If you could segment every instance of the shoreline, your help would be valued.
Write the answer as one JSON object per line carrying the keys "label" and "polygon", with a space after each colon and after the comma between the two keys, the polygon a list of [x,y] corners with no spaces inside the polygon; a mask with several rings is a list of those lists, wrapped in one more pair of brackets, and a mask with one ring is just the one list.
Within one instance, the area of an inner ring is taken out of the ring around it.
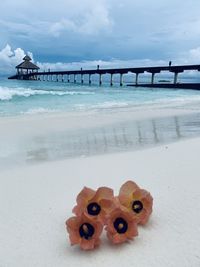
{"label": "shoreline", "polygon": [[[200,169],[198,157],[200,146],[200,137],[175,143],[139,151],[119,153],[82,158],[63,160],[56,162],[46,163],[23,167],[15,170],[8,170],[0,173],[1,184],[0,191],[0,208],[2,216],[0,218],[0,266],[66,266],[73,267],[79,265],[81,260],[82,266],[90,267],[95,265],[101,267],[110,265],[123,267],[127,265],[145,267],[149,265],[153,267],[198,266],[200,262],[199,254],[200,238],[199,220],[200,196],[198,190]],[[102,239],[102,246],[93,252],[87,253],[80,251],[78,247],[70,247],[64,224],[65,220],[72,215],[71,210],[75,203],[76,196],[83,186],[95,188],[102,186],[108,186],[113,188],[117,195],[120,185],[128,179],[133,179],[142,187],[150,191],[154,198],[154,204],[152,217],[146,227],[139,227],[139,235],[133,242],[127,243],[122,246],[111,246],[104,235]]]}
{"label": "shoreline", "polygon": [[1,127],[0,138],[2,144],[0,148],[0,165],[1,169],[16,167],[21,165],[25,166],[47,161],[48,162],[58,161],[61,159],[66,159],[91,156],[101,154],[109,154],[127,151],[135,151],[167,143],[174,142],[184,139],[200,136],[200,113],[190,112],[179,110],[156,110],[150,111],[129,112],[126,110],[109,113],[81,113],[49,115],[39,115],[28,117],[28,116],[0,119],[0,129]]}

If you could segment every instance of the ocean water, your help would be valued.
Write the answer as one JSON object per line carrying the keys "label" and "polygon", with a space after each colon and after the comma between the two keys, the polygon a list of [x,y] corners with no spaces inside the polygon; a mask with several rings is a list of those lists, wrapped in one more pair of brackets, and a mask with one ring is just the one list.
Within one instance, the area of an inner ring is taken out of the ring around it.
{"label": "ocean water", "polygon": [[156,89],[127,87],[125,83],[124,87],[119,87],[117,82],[112,88],[105,82],[101,87],[94,81],[91,86],[86,83],[83,85],[79,83],[55,82],[31,81],[23,81],[9,80],[5,77],[0,79],[0,116],[10,116],[31,115],[39,113],[50,113],[74,111],[76,112],[89,111],[99,112],[124,108],[146,109],[155,107],[166,108],[181,108],[194,110],[200,108],[200,91],[189,90]]}
{"label": "ocean water", "polygon": [[[32,129],[32,120],[16,120],[19,125],[13,124],[11,119],[6,125],[4,118],[1,122],[0,137],[1,142],[0,147],[0,170],[15,166],[30,164],[45,161],[76,157],[136,150],[143,148],[176,141],[185,138],[190,138],[200,136],[200,91],[192,90],[182,90],[150,88],[139,88],[123,86],[119,87],[117,83],[112,87],[105,83],[100,87],[97,82],[93,81],[92,85],[85,84],[85,85],[61,82],[22,81],[8,80],[5,78],[0,78],[0,117],[16,117],[20,118],[24,116],[32,117],[36,114],[46,114],[69,113],[81,114],[81,116],[75,116],[84,120],[84,127],[68,127],[69,119],[57,124],[57,127],[47,127],[47,124],[53,123],[51,118],[45,123],[42,129],[36,125],[36,129]],[[159,117],[133,118],[129,115],[137,111],[147,112],[153,109],[156,109],[156,115],[160,110],[164,110],[165,116]],[[111,119],[109,123],[91,124],[88,118],[97,118],[96,113],[100,118],[104,118],[108,114],[116,114],[120,117],[123,113],[125,119],[120,119],[116,121]],[[170,113],[171,108],[175,113]],[[99,116],[102,112],[103,116]]]}

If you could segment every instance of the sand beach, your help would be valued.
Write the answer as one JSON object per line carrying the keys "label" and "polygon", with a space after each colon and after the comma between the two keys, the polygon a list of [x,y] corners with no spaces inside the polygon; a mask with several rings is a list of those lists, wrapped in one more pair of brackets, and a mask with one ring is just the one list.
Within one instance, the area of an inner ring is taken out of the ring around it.
{"label": "sand beach", "polygon": [[[95,266],[134,266],[143,267],[172,266],[195,267],[200,265],[200,242],[199,211],[200,195],[198,190],[200,169],[198,156],[200,148],[200,141],[198,137],[178,139],[170,142],[159,143],[139,149],[105,153],[87,155],[65,158],[39,158],[35,162],[18,161],[19,164],[9,165],[2,167],[0,173],[1,184],[0,189],[0,266],[4,267],[19,266]],[[154,199],[153,213],[147,225],[139,228],[139,236],[132,242],[126,243],[120,246],[112,246],[103,234],[101,246],[96,250],[88,252],[81,251],[78,247],[71,247],[65,228],[65,220],[72,215],[71,211],[75,203],[76,196],[85,185],[95,189],[101,186],[112,187],[117,195],[120,185],[131,178],[142,187],[150,191]],[[15,119],[11,118],[1,120],[2,137],[9,139],[9,133],[12,127],[16,134],[16,138],[20,139],[20,135],[27,136],[33,135],[39,131],[46,134],[52,131],[52,124],[48,123],[57,119],[47,116],[45,120],[40,119],[36,117]],[[63,118],[58,117],[56,126],[63,127]],[[46,121],[48,128],[44,126]]]}
{"label": "sand beach", "polygon": [[0,2],[0,191],[0,267],[200,267],[200,93],[200,1],[182,1],[178,0],[158,1],[69,0],[45,1],[6,0]]}

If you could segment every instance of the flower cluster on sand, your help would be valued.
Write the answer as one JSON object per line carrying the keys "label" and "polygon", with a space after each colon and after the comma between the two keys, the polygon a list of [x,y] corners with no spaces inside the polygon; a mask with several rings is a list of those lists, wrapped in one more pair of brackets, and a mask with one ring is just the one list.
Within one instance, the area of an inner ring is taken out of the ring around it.
{"label": "flower cluster on sand", "polygon": [[100,236],[103,230],[104,226],[109,240],[114,244],[119,244],[132,239],[139,234],[137,228],[138,224],[143,225],[147,223],[152,212],[153,198],[149,192],[140,188],[134,181],[128,181],[120,187],[119,195],[115,197],[112,189],[105,187],[101,187],[96,190],[85,187],[83,189],[78,195],[76,200],[77,204],[73,209],[74,217],[69,218],[66,222],[66,227],[69,234],[71,245],[79,244],[82,249],[87,250],[93,249],[100,244]]}

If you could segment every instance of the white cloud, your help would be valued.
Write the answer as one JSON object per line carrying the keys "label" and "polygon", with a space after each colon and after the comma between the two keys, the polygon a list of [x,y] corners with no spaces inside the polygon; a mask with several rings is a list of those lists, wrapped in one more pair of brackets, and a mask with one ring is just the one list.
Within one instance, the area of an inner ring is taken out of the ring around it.
{"label": "white cloud", "polygon": [[[23,49],[19,48],[12,50],[11,46],[8,44],[1,50],[0,51],[0,72],[1,74],[5,74],[13,72],[16,65],[18,65],[22,60],[22,59],[25,55],[25,53]],[[33,57],[32,53],[28,52],[28,54],[32,59]]]}

